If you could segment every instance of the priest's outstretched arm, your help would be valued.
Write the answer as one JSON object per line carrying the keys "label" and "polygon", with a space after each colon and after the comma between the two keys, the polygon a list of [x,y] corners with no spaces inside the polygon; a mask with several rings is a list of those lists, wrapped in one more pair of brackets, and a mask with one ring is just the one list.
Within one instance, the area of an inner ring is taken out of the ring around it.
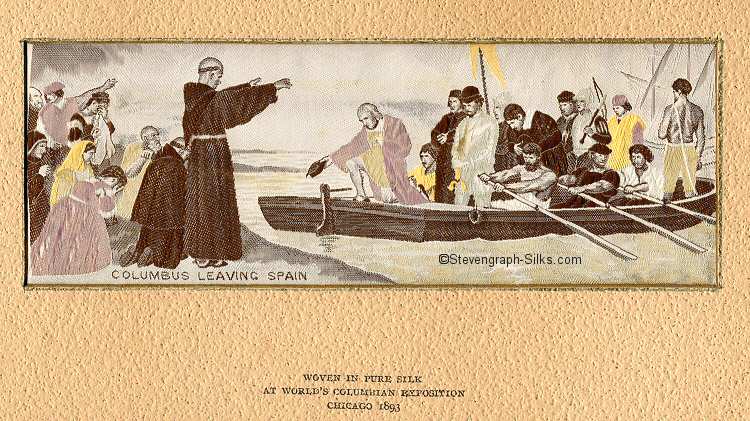
{"label": "priest's outstretched arm", "polygon": [[254,81],[218,91],[208,105],[208,112],[212,120],[217,119],[225,129],[248,123],[253,118],[264,110],[271,104],[277,102],[277,92],[282,89],[288,89],[292,86],[289,79],[282,79],[271,84],[253,85]]}

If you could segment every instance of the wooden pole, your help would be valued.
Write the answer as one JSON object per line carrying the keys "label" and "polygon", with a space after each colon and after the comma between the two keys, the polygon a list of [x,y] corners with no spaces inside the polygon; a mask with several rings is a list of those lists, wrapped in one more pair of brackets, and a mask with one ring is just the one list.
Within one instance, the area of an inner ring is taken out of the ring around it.
{"label": "wooden pole", "polygon": [[319,236],[335,235],[335,219],[330,196],[331,190],[328,184],[321,184],[320,187],[322,208],[323,212],[323,218],[320,225],[316,229],[316,234]]}
{"label": "wooden pole", "polygon": [[[629,252],[576,224],[565,219],[542,207],[537,204],[533,203],[513,192],[504,188],[502,191],[508,194],[512,197],[520,202],[541,213],[571,229],[575,233],[579,234],[593,243],[603,248],[616,256],[626,260],[637,260],[637,256]],[[488,181],[487,184],[494,187],[501,184]]]}
{"label": "wooden pole", "polygon": [[489,106],[489,102],[488,98],[487,89],[485,69],[482,49],[481,46],[478,48],[479,52],[480,66],[482,82],[485,102],[485,108],[487,113],[490,114]]}
{"label": "wooden pole", "polygon": [[[613,205],[604,202],[584,193],[579,193],[578,196],[607,209],[626,217],[647,227],[653,231],[695,253],[702,253],[708,251],[706,249],[656,224],[631,214]],[[570,192],[570,188],[564,185],[558,184],[562,189]]]}
{"label": "wooden pole", "polygon": [[[710,224],[715,225],[716,223],[716,218],[708,215],[703,214],[699,212],[693,211],[671,203],[665,203],[657,199],[639,192],[633,192],[631,194],[642,199],[649,201],[656,204],[661,204],[665,206],[678,211],[689,215],[702,220]],[[618,189],[622,191],[622,188]]]}

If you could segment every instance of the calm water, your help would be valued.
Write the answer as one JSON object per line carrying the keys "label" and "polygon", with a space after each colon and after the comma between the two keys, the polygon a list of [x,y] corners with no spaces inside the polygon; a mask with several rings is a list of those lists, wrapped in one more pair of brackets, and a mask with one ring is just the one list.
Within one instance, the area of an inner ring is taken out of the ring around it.
{"label": "calm water", "polygon": [[[319,237],[311,233],[293,233],[273,230],[262,217],[257,201],[259,195],[290,195],[319,196],[319,185],[326,182],[333,187],[352,187],[347,175],[332,166],[314,179],[305,178],[306,169],[320,154],[294,152],[273,154],[233,154],[234,162],[255,166],[278,166],[300,168],[302,173],[236,173],[236,184],[241,221],[254,231],[271,241],[313,253],[331,256],[363,269],[383,274],[400,283],[501,283],[505,284],[552,283],[674,283],[679,284],[714,283],[715,263],[715,227],[703,223],[677,233],[682,236],[709,249],[707,253],[696,255],[655,234],[620,234],[607,236],[608,240],[640,256],[636,262],[624,262],[577,235],[562,236],[552,235],[531,239],[496,242],[481,240],[453,242],[408,243],[396,241],[339,236]],[[502,260],[491,266],[487,259],[481,264],[439,265],[439,256],[443,252],[469,257],[511,257],[516,255],[525,262],[506,266]],[[547,258],[569,260],[560,264],[544,264]],[[339,193],[348,197],[354,193]]]}

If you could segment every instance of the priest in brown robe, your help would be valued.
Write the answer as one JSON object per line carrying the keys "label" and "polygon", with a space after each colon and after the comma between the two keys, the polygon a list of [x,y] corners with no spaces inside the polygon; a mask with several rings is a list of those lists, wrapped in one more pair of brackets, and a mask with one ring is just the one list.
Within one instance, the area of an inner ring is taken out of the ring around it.
{"label": "priest in brown robe", "polygon": [[179,140],[166,144],[154,157],[145,172],[133,209],[131,220],[141,225],[140,235],[137,244],[129,249],[122,259],[121,264],[127,266],[137,261],[139,266],[154,265],[161,268],[175,269],[182,259],[184,242],[186,186],[187,172],[183,162],[189,153],[183,141]]}
{"label": "priest in brown robe", "polygon": [[455,134],[455,130],[459,123],[465,116],[459,98],[462,90],[450,90],[448,101],[449,112],[443,116],[431,132],[431,143],[438,148],[438,155],[436,159],[436,165],[435,174],[436,178],[435,195],[435,201],[441,203],[447,203],[452,204],[454,201],[454,192],[448,188],[449,184],[454,180],[454,173],[451,162],[452,161],[451,152]]}
{"label": "priest in brown robe", "polygon": [[187,171],[186,219],[185,226],[185,249],[199,267],[220,267],[226,265],[228,260],[240,260],[242,253],[239,216],[237,204],[232,161],[226,134],[226,129],[247,123],[269,105],[277,101],[277,90],[291,87],[290,79],[282,79],[272,84],[255,85],[255,81],[216,91],[223,75],[223,65],[218,59],[210,57],[202,60],[198,67],[198,83],[188,82],[184,87],[185,110],[183,117],[184,138],[188,144],[191,156]]}

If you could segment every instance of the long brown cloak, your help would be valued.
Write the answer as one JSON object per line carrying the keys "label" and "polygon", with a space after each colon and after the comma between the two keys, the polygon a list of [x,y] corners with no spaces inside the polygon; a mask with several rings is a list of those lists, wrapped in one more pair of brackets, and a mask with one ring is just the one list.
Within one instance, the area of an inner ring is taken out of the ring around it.
{"label": "long brown cloak", "polygon": [[183,120],[184,137],[190,148],[190,156],[187,174],[187,186],[185,232],[185,249],[188,255],[196,259],[237,260],[242,256],[239,215],[237,204],[231,155],[226,136],[226,129],[247,123],[255,116],[277,100],[275,87],[271,84],[256,86],[245,84],[217,91],[207,85],[196,83],[187,83],[184,87],[185,109]]}

